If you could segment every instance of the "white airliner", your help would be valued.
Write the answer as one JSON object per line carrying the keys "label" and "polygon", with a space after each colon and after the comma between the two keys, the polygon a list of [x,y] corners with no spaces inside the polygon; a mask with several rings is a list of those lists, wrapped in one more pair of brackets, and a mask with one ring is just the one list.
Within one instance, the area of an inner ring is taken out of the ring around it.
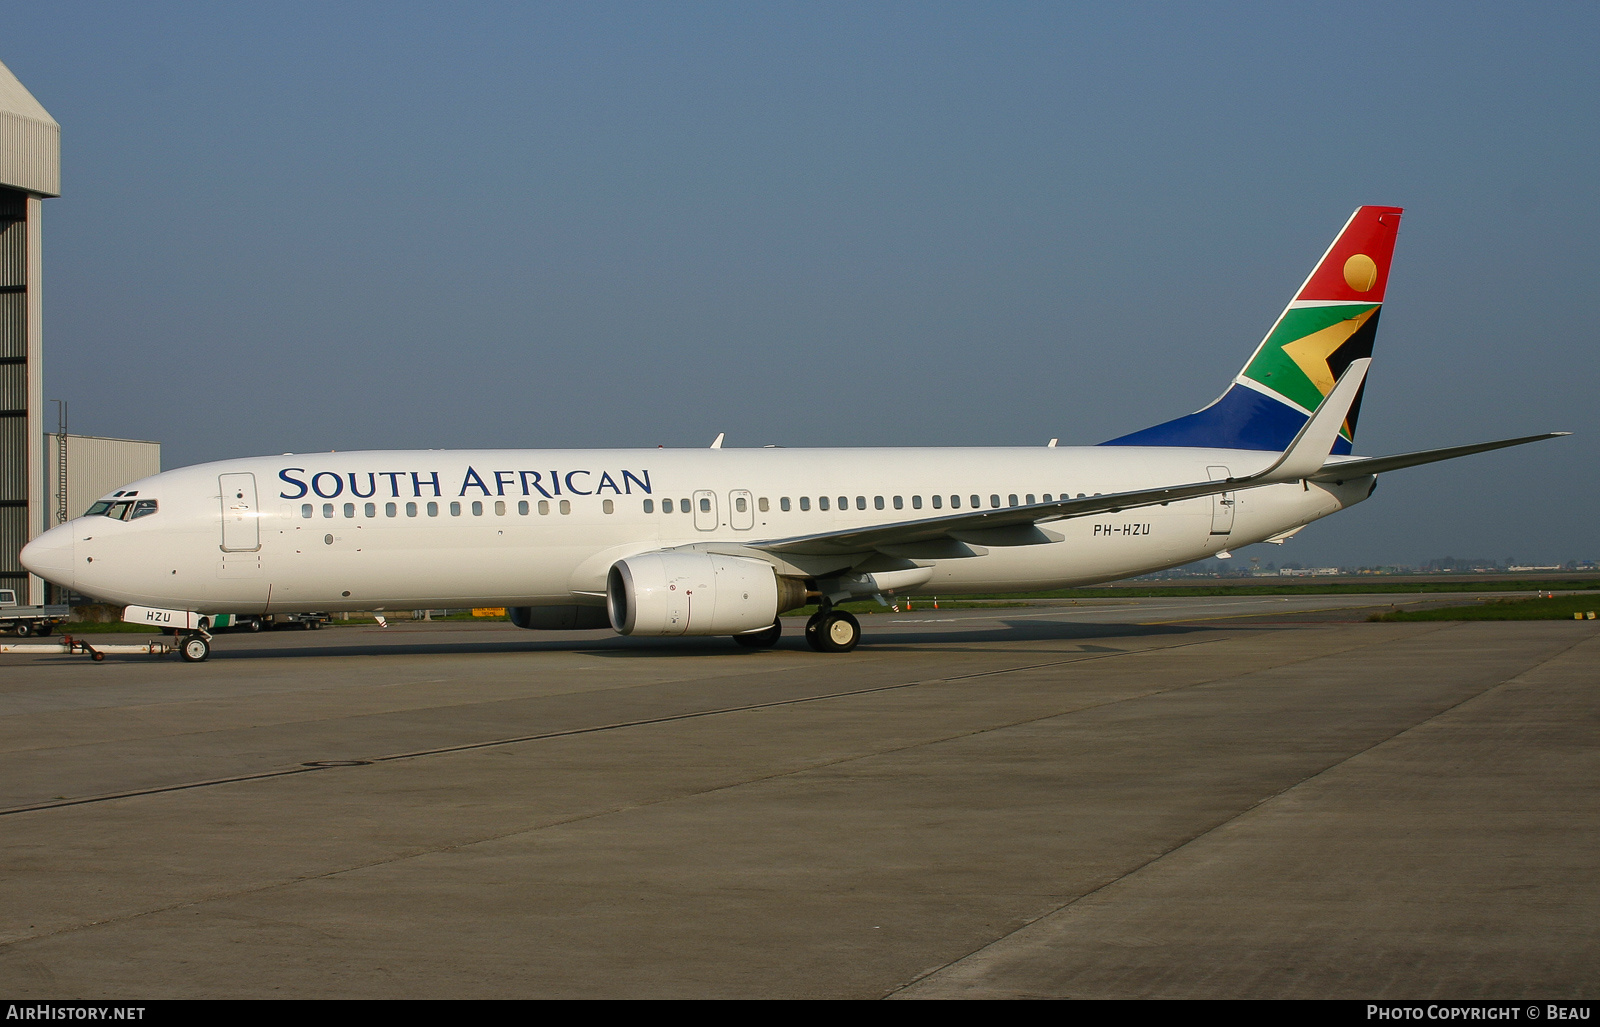
{"label": "white airliner", "polygon": [[849,652],[861,637],[858,621],[835,605],[849,598],[916,592],[945,595],[1046,589],[1118,579],[1180,565],[1251,543],[1283,540],[1311,522],[1368,498],[1381,472],[1554,437],[1556,433],[1380,458],[1352,457],[1351,446],[1401,210],[1359,207],[1221,398],[1198,412],[1092,447],[909,449],[723,449],[665,450],[339,452],[225,461],[160,473],[103,498],[81,517],[43,533],[21,552],[23,565],[49,581],[127,608],[125,619],[175,628],[191,661],[209,655],[208,614],[505,606],[524,628],[611,628],[635,636],[729,636],[750,647],[772,646],[781,635],[781,612],[817,602],[804,637],[819,652]]}

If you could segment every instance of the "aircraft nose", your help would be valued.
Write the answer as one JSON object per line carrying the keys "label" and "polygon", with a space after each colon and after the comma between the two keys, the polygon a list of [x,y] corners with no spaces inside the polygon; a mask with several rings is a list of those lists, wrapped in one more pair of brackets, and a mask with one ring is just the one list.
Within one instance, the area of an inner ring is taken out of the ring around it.
{"label": "aircraft nose", "polygon": [[48,530],[26,545],[19,555],[20,562],[29,571],[55,584],[70,588],[75,585],[74,535],[76,528],[68,523]]}

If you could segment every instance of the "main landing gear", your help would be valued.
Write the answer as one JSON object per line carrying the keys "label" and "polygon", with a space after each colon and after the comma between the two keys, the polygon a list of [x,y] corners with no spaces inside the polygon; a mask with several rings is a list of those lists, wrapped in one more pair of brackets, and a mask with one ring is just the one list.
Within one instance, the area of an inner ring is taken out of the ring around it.
{"label": "main landing gear", "polygon": [[861,639],[860,623],[849,612],[832,610],[832,604],[824,600],[821,609],[807,621],[805,632],[806,641],[811,648],[820,652],[843,653],[853,650]]}
{"label": "main landing gear", "polygon": [[[806,643],[818,652],[845,653],[854,649],[860,641],[861,629],[858,620],[850,613],[833,609],[831,603],[824,599],[819,611],[808,620],[805,629]],[[739,646],[755,649],[773,647],[782,635],[782,624],[779,618],[767,629],[731,636]]]}

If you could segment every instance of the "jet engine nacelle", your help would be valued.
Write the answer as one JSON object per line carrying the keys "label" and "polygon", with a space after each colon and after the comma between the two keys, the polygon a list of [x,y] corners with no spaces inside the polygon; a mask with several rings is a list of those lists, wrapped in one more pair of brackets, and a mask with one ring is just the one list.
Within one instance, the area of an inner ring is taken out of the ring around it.
{"label": "jet engine nacelle", "polygon": [[796,580],[778,578],[772,565],[760,560],[699,552],[652,552],[629,557],[615,563],[608,574],[607,605],[612,626],[621,634],[646,636],[731,635],[770,628],[780,612],[805,604],[804,585]]}

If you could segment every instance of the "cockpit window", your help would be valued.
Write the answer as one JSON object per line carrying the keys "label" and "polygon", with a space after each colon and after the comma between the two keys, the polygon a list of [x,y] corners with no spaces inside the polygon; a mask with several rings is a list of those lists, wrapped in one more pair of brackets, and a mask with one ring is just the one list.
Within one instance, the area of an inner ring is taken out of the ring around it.
{"label": "cockpit window", "polygon": [[121,499],[112,501],[100,501],[91,506],[85,516],[101,515],[120,520],[133,520],[153,514],[158,511],[158,502],[153,499]]}

